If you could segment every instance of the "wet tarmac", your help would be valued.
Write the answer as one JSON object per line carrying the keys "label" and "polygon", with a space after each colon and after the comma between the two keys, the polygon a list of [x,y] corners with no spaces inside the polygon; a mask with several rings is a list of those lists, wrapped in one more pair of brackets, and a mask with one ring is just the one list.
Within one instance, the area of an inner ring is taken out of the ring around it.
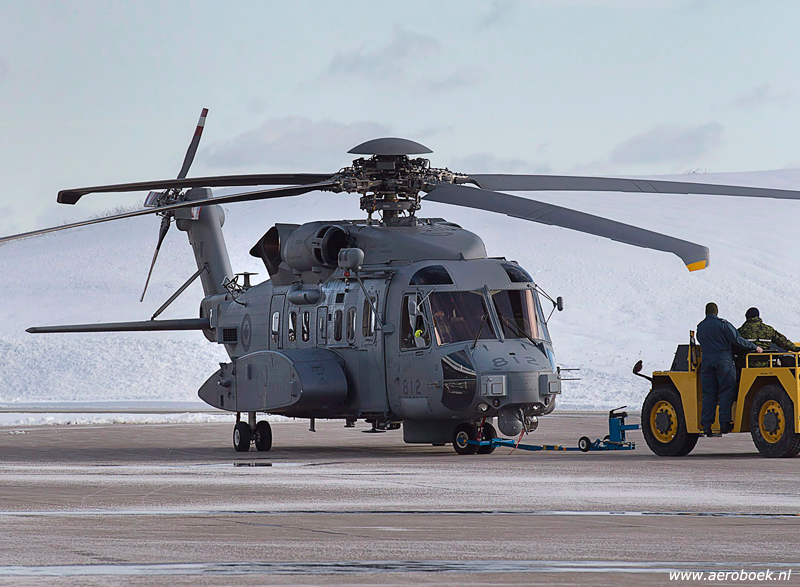
{"label": "wet tarmac", "polygon": [[[491,455],[457,456],[451,447],[404,445],[401,432],[365,435],[366,424],[346,430],[341,422],[317,422],[317,433],[309,433],[307,423],[280,422],[273,425],[274,449],[267,453],[234,453],[229,424],[0,427],[0,585],[144,585],[437,584],[664,585],[687,584],[670,580],[669,571],[700,572],[754,570],[793,572],[783,584],[800,584],[800,459],[763,459],[746,434],[701,440],[692,455],[677,459],[658,458],[650,453],[637,431],[630,436],[638,445],[634,452],[530,453],[501,448]],[[566,414],[547,417],[529,441],[574,446],[580,436],[602,438],[608,431],[604,414]],[[739,579],[714,584],[744,584]]]}

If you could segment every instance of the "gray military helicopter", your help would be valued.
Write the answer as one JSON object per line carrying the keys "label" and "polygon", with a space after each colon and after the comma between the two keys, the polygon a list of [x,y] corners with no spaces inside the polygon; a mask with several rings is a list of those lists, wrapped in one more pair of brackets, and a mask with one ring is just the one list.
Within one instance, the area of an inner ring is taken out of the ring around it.
{"label": "gray military helicopter", "polygon": [[[572,229],[641,247],[674,253],[692,270],[704,269],[710,261],[707,247],[585,213],[496,191],[554,191],[558,190],[730,195],[800,199],[798,191],[635,179],[533,175],[464,174],[432,167],[422,155],[432,152],[419,143],[397,137],[365,141],[348,152],[362,156],[334,174],[264,174],[186,178],[205,124],[205,108],[177,179],[68,189],[58,193],[58,203],[75,205],[86,193],[151,191],[141,210],[0,238],[0,242],[148,214],[161,216],[161,225],[142,300],[162,243],[172,223],[188,235],[198,270],[148,321],[39,327],[27,329],[34,333],[200,330],[211,343],[223,345],[230,358],[200,388],[199,395],[208,405],[238,414],[232,440],[236,451],[270,450],[273,436],[269,422],[256,420],[258,412],[310,419],[312,431],[317,418],[343,419],[351,427],[359,418],[368,421],[375,432],[402,428],[405,442],[441,445],[451,442],[459,455],[493,451],[466,441],[495,438],[494,417],[502,434],[513,436],[536,429],[539,417],[553,412],[564,377],[556,362],[542,300],[561,310],[563,301],[549,297],[516,262],[488,257],[481,237],[443,219],[418,217],[422,202],[431,201],[501,213],[524,220]],[[225,218],[221,204],[295,196],[317,190],[358,194],[365,219],[316,221],[301,225],[276,224],[254,245],[249,254],[262,260],[271,279],[252,285],[250,273],[233,274],[222,230]],[[205,293],[197,319],[157,320],[158,316],[198,277]],[[290,186],[212,197],[213,186]]]}

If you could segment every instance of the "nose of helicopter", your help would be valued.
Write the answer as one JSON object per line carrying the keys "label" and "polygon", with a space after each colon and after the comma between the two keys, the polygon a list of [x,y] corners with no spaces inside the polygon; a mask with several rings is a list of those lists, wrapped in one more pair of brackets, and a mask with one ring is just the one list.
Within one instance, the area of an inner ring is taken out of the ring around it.
{"label": "nose of helicopter", "polygon": [[543,409],[553,401],[553,396],[560,393],[560,381],[554,362],[553,354],[544,344],[534,345],[528,342],[506,340],[502,342],[493,342],[479,343],[472,351],[478,385],[478,402],[487,404],[495,409],[507,405],[540,404]]}

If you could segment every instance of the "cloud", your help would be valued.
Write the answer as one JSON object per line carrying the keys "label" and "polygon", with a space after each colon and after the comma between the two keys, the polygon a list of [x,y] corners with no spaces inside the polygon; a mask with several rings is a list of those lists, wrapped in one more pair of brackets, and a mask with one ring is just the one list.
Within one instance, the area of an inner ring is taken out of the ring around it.
{"label": "cloud", "polygon": [[769,83],[765,83],[756,87],[749,91],[739,95],[733,100],[731,104],[738,108],[749,110],[755,109],[773,103],[786,103],[794,100],[794,95],[790,92],[776,92]]}
{"label": "cloud", "polygon": [[499,157],[486,153],[475,153],[460,158],[452,159],[450,168],[457,172],[468,173],[551,173],[550,167],[545,164],[532,164],[524,160],[516,158],[505,158]]}
{"label": "cloud", "polygon": [[251,165],[259,165],[265,168],[277,168],[298,172],[334,172],[351,161],[347,151],[362,142],[390,134],[390,127],[372,122],[341,123],[331,120],[314,121],[304,117],[289,117],[268,120],[259,127],[227,140],[219,141],[210,145],[201,153],[208,165],[220,167],[239,167]]}
{"label": "cloud", "polygon": [[433,78],[428,78],[422,82],[421,86],[424,91],[430,94],[439,94],[474,85],[481,74],[480,70],[476,68],[467,68],[455,71],[441,77]]}
{"label": "cloud", "polygon": [[621,143],[614,148],[611,154],[611,163],[618,164],[676,163],[687,163],[692,162],[711,151],[719,144],[724,128],[716,122],[710,122],[692,127],[668,125],[660,125],[642,134],[633,137]]}
{"label": "cloud", "polygon": [[511,17],[518,4],[515,0],[493,0],[489,9],[478,21],[478,29],[490,29],[502,24],[506,20]]}
{"label": "cloud", "polygon": [[391,38],[387,44],[376,48],[365,46],[349,51],[339,52],[335,55],[328,67],[316,81],[346,78],[359,78],[375,81],[394,80],[405,75],[405,68],[411,60],[437,52],[440,47],[439,42],[431,36],[418,33],[401,28],[395,28]]}
{"label": "cloud", "polygon": [[265,110],[267,106],[267,101],[264,97],[260,96],[255,96],[247,101],[246,107],[249,112],[256,115],[262,114]]}

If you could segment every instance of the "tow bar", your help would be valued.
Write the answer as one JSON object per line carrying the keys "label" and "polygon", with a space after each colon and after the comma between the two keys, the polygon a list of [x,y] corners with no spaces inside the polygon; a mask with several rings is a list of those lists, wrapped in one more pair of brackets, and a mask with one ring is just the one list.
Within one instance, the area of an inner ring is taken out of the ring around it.
{"label": "tow bar", "polygon": [[612,409],[609,413],[609,433],[605,438],[592,441],[589,437],[584,436],[579,439],[577,447],[567,447],[560,445],[538,445],[518,443],[511,439],[496,438],[484,441],[466,440],[468,444],[480,446],[506,447],[529,451],[565,451],[578,452],[625,450],[635,450],[635,442],[626,440],[626,431],[640,429],[640,424],[626,424],[625,420],[628,416],[628,412],[622,411],[628,406]]}

